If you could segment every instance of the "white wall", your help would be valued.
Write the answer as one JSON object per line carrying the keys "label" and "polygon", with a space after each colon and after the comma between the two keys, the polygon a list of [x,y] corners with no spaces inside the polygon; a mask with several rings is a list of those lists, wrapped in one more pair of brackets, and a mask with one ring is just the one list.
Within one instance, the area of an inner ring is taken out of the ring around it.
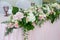
{"label": "white wall", "polygon": [[5,1],[15,6],[15,3],[19,0],[2,0],[0,1]]}
{"label": "white wall", "polygon": [[[1,1],[6,1],[15,6],[16,2],[21,0],[0,0]],[[39,5],[42,4],[42,0],[27,0],[33,2],[34,2]],[[23,3],[24,3],[24,2],[23,1]]]}
{"label": "white wall", "polygon": [[[1,5],[9,5],[10,7],[10,5],[19,7],[20,8],[26,9],[30,7],[31,6],[31,2],[35,2],[36,5],[41,5],[42,4],[42,0],[0,0],[0,8],[0,10],[1,8],[0,13],[4,13],[3,8]],[[6,2],[5,3],[1,2],[2,1]]]}

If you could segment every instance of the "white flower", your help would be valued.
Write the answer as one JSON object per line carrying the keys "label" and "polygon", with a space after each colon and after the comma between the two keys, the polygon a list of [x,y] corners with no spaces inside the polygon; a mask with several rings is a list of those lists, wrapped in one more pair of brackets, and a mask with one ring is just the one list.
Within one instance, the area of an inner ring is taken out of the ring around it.
{"label": "white flower", "polygon": [[13,20],[18,20],[18,18],[15,14],[13,17]]}
{"label": "white flower", "polygon": [[39,13],[44,13],[42,9],[40,7],[38,10]]}
{"label": "white flower", "polygon": [[35,7],[35,10],[37,10],[37,7]]}
{"label": "white flower", "polygon": [[13,22],[15,22],[14,18],[12,21]]}
{"label": "white flower", "polygon": [[19,12],[18,12],[13,16],[13,20],[20,20],[24,17],[23,13]]}
{"label": "white flower", "polygon": [[60,5],[57,3],[55,3],[50,6],[55,7],[58,9],[60,9]]}
{"label": "white flower", "polygon": [[44,10],[47,10],[47,8],[43,7]]}
{"label": "white flower", "polygon": [[35,17],[33,13],[31,12],[30,12],[27,17],[26,20],[27,18],[27,22],[30,22],[28,21],[33,22],[35,21]]}
{"label": "white flower", "polygon": [[47,9],[47,13],[50,13],[51,11],[48,5],[46,5]]}
{"label": "white flower", "polygon": [[50,14],[54,13],[54,11],[52,7],[51,10],[47,4],[46,8],[47,6],[47,13]]}
{"label": "white flower", "polygon": [[46,17],[46,15],[44,14],[41,15],[40,13],[39,18],[40,19],[45,19]]}
{"label": "white flower", "polygon": [[25,10],[24,13],[29,11],[27,10]]}
{"label": "white flower", "polygon": [[8,28],[13,28],[14,27],[13,23],[9,23],[8,25],[7,23]]}
{"label": "white flower", "polygon": [[55,7],[59,4],[55,3],[50,6]]}
{"label": "white flower", "polygon": [[60,5],[59,5],[55,8],[60,9]]}

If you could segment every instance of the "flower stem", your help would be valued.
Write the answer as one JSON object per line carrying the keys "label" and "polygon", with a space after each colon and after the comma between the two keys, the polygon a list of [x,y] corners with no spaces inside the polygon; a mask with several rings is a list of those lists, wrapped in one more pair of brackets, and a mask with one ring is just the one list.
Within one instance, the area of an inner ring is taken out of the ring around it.
{"label": "flower stem", "polygon": [[24,40],[28,40],[28,31],[25,29],[23,29],[23,32]]}

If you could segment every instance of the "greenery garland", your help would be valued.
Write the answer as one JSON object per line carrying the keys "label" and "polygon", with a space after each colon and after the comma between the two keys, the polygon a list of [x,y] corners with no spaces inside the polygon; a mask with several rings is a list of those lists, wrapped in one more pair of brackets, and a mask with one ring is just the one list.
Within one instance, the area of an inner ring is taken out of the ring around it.
{"label": "greenery garland", "polygon": [[[10,20],[8,21],[7,22],[8,26],[7,24],[8,27],[7,28],[6,34],[4,35],[7,35],[13,31],[13,29],[23,28],[24,32],[23,30],[24,33],[34,29],[34,25],[32,24],[40,25],[41,27],[41,24],[48,20],[51,20],[51,24],[52,23],[57,19],[59,18],[60,12],[60,4],[56,3],[52,3],[54,4],[43,4],[42,7],[38,6],[34,5],[36,6],[33,6],[30,8],[26,10],[21,9],[17,7],[13,7],[12,13],[14,13],[10,16]],[[24,39],[26,40],[26,38]],[[26,30],[27,30],[27,31],[26,32]]]}

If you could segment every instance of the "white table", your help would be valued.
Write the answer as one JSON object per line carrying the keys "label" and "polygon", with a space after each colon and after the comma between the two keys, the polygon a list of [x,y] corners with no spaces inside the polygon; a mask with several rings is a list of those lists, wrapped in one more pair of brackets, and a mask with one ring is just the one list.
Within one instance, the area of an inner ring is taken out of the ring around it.
{"label": "white table", "polygon": [[[60,19],[56,21],[52,24],[52,23],[49,22],[51,21],[48,21],[43,24],[42,23],[42,27],[39,27],[35,25],[35,29],[30,31],[29,33],[29,37],[28,35],[29,39],[27,40],[60,40]],[[6,30],[6,24],[1,24],[1,22],[8,19],[8,17],[1,16],[3,15],[1,13],[0,15],[0,40],[23,40],[23,36],[22,35],[23,33],[21,28],[19,29],[14,29],[13,33],[9,34],[11,35],[5,36],[4,35],[4,34]]]}

